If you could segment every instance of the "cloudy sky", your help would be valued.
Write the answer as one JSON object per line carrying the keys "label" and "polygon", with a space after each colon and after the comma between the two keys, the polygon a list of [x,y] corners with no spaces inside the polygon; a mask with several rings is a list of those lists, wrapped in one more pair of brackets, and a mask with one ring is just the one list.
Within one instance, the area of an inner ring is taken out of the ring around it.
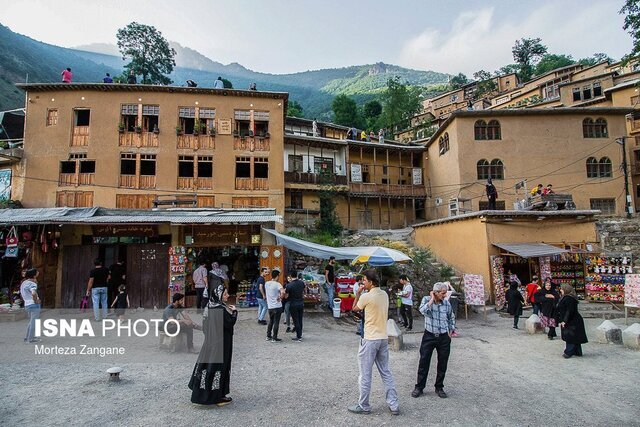
{"label": "cloudy sky", "polygon": [[579,59],[597,52],[604,52],[617,59],[631,50],[631,39],[622,29],[623,18],[618,12],[624,0],[439,0],[322,0],[193,0],[189,1],[165,0],[146,1],[124,0],[66,0],[62,2],[47,0],[0,0],[0,23],[17,32],[48,43],[69,47],[93,43],[115,43],[116,30],[133,21],[155,26],[170,40],[198,51],[214,60],[224,63],[237,62],[253,70],[274,73],[283,73],[370,63],[381,61],[417,69],[470,74],[480,69],[491,71],[512,62],[511,46],[521,37],[540,37],[552,53],[565,53]]}

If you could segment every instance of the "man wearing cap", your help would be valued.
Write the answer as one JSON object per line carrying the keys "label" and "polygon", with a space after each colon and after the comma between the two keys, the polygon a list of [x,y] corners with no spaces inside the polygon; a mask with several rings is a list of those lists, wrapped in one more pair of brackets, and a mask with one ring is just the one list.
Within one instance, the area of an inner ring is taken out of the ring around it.
{"label": "man wearing cap", "polygon": [[24,340],[25,343],[33,343],[41,341],[34,336],[35,330],[35,321],[40,318],[41,302],[37,290],[37,277],[39,273],[37,269],[31,268],[26,271],[25,278],[20,287],[20,293],[21,297],[24,302],[25,309],[29,315],[30,320],[28,324],[26,336]]}

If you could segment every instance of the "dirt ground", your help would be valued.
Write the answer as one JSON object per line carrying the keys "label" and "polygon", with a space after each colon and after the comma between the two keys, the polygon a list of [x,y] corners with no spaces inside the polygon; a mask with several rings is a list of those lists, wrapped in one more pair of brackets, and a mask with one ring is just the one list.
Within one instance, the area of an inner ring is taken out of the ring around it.
{"label": "dirt ground", "polygon": [[[157,337],[139,338],[126,342],[126,356],[77,356],[35,355],[33,346],[22,343],[26,322],[0,323],[0,423],[7,426],[35,424],[64,426],[73,425],[229,425],[410,425],[640,425],[640,413],[638,409],[640,353],[619,346],[594,343],[594,332],[601,320],[587,319],[588,332],[592,342],[584,346],[584,357],[566,360],[561,357],[564,343],[559,340],[550,341],[542,334],[533,336],[511,329],[511,321],[491,313],[486,321],[478,314],[458,321],[461,337],[454,338],[445,386],[450,398],[441,400],[433,392],[435,356],[424,396],[414,399],[410,395],[416,379],[421,333],[405,334],[406,350],[391,353],[390,362],[400,400],[401,416],[393,417],[386,407],[379,377],[375,373],[371,398],[373,412],[369,416],[348,413],[345,407],[358,401],[357,339],[354,323],[345,319],[335,320],[326,313],[305,316],[304,342],[295,344],[281,328],[282,343],[274,344],[265,341],[265,327],[256,324],[254,311],[242,311],[236,328],[231,385],[232,404],[222,408],[197,406],[191,403],[187,385],[197,354],[170,354],[157,349]],[[118,346],[123,342],[114,338],[44,338],[41,345],[76,346],[79,342],[102,346]],[[112,366],[123,366],[121,383],[109,383],[105,370]],[[160,313],[147,312],[134,314],[136,318],[158,317]],[[423,318],[417,317],[414,329],[421,329]],[[196,331],[196,348],[202,343],[202,335]]]}

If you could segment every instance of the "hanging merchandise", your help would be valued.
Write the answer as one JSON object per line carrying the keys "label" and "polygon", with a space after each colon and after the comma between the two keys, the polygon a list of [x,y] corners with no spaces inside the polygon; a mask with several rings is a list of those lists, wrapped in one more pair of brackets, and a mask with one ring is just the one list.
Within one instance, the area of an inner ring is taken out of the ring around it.
{"label": "hanging merchandise", "polygon": [[543,284],[547,277],[552,277],[551,270],[550,257],[546,256],[544,257],[540,257],[539,259],[540,271],[540,278]]}
{"label": "hanging merchandise", "polygon": [[169,283],[170,297],[177,293],[185,294],[185,286],[186,274],[185,276],[187,257],[185,247],[180,246],[169,247],[169,271],[170,281]]}
{"label": "hanging merchandise", "polygon": [[503,307],[506,303],[505,297],[504,280],[504,259],[499,256],[491,256],[492,276],[494,288],[495,296],[495,301],[496,307]]}
{"label": "hanging merchandise", "polygon": [[11,247],[7,247],[5,251],[5,255],[3,255],[7,258],[17,258],[18,256],[18,248],[17,246],[13,246]]}
{"label": "hanging merchandise", "polygon": [[590,256],[585,260],[586,268],[586,277],[585,275],[587,299],[591,301],[620,302],[624,302],[624,288],[626,275],[632,273],[632,257],[626,254],[621,255],[611,254],[602,254],[598,256]]}
{"label": "hanging merchandise", "polygon": [[579,299],[581,300],[585,299],[585,287],[584,264],[582,254],[564,253],[552,257],[551,262],[551,275],[552,282],[559,286],[563,284],[567,284],[573,286]]}
{"label": "hanging merchandise", "polygon": [[14,226],[12,226],[7,236],[6,241],[6,246],[9,247],[17,247],[18,245],[18,239],[16,230]]}
{"label": "hanging merchandise", "polygon": [[46,226],[43,226],[42,233],[40,237],[41,249],[43,253],[47,253],[48,251],[48,243],[46,237]]}

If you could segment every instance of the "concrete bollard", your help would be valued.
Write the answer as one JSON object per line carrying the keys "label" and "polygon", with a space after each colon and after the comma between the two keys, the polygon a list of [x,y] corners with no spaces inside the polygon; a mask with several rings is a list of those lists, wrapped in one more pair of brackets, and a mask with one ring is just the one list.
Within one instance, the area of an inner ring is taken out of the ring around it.
{"label": "concrete bollard", "polygon": [[526,331],[530,334],[534,334],[538,332],[543,332],[544,330],[541,323],[539,316],[535,314],[532,314],[526,321]]}
{"label": "concrete bollard", "polygon": [[393,319],[388,319],[387,324],[387,330],[389,346],[392,351],[401,351],[403,348],[403,334],[402,332]]}
{"label": "concrete bollard", "polygon": [[640,350],[640,323],[634,323],[622,332],[622,340],[625,347],[636,350]]}
{"label": "concrete bollard", "polygon": [[596,342],[606,344],[610,343],[617,344],[622,344],[622,333],[621,329],[617,326],[610,320],[605,320],[596,330]]}

